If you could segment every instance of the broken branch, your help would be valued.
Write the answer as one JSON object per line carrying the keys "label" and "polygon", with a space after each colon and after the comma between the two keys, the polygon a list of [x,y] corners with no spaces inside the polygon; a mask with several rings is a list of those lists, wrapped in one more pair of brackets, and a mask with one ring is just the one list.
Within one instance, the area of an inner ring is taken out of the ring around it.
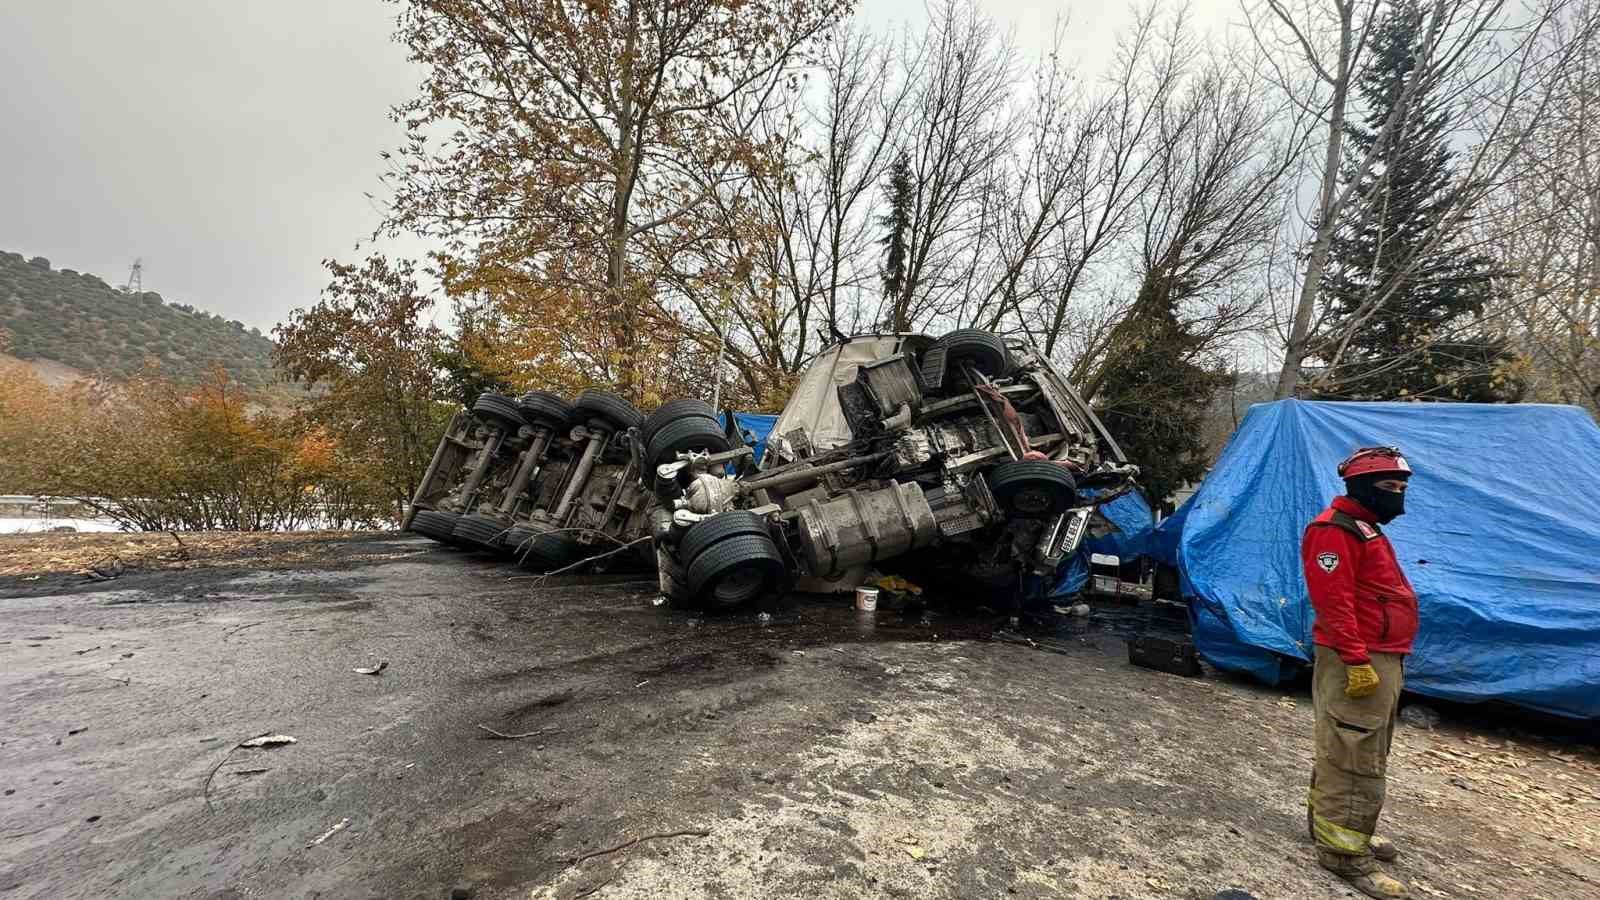
{"label": "broken branch", "polygon": [[478,728],[490,734],[492,737],[500,739],[513,740],[556,733],[554,730],[542,730],[524,733],[510,734],[500,732],[481,724],[477,724]]}
{"label": "broken branch", "polygon": [[596,851],[567,860],[569,865],[574,865],[590,859],[611,854],[645,841],[683,836],[706,837],[710,835],[710,831],[693,829],[665,833],[645,835],[607,849]]}

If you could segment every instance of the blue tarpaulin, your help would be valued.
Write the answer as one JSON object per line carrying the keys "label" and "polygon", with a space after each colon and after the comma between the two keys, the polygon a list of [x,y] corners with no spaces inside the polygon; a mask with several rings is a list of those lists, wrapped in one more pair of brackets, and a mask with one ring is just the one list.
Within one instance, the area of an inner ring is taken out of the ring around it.
{"label": "blue tarpaulin", "polygon": [[1123,563],[1152,553],[1154,533],[1152,511],[1143,496],[1136,491],[1131,491],[1100,506],[1099,511],[1117,529],[1109,534],[1086,539],[1078,552],[1062,563],[1055,585],[1050,590],[1050,597],[1066,597],[1082,591],[1088,580],[1091,553],[1117,556]]}
{"label": "blue tarpaulin", "polygon": [[[774,415],[766,414],[740,413],[735,412],[735,421],[741,433],[749,444],[754,447],[755,459],[758,463],[764,454],[768,437],[778,417]],[[719,416],[722,423],[726,428],[726,413]]]}
{"label": "blue tarpaulin", "polygon": [[1422,627],[1406,672],[1408,690],[1457,701],[1499,700],[1570,717],[1600,718],[1600,430],[1583,410],[1566,406],[1315,402],[1290,400],[1254,405],[1180,520],[1177,557],[1193,610],[1197,647],[1214,664],[1276,682],[1282,659],[1309,660],[1313,617],[1300,567],[1299,546],[1305,524],[1343,489],[1335,465],[1359,445],[1399,445],[1415,471],[1407,497],[1407,514],[1385,527],[1419,596]]}

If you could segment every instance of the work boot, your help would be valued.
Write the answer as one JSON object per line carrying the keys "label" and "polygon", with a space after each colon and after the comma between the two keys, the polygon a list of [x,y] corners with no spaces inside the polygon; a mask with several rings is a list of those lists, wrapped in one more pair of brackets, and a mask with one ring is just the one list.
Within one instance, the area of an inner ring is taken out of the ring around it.
{"label": "work boot", "polygon": [[[1391,862],[1397,859],[1400,853],[1398,846],[1392,841],[1385,837],[1374,835],[1369,839],[1369,848],[1373,856],[1384,862]],[[1307,827],[1308,833],[1313,843],[1317,843],[1314,822],[1314,812],[1308,805],[1307,814]]]}
{"label": "work boot", "polygon": [[1398,846],[1390,839],[1374,834],[1369,841],[1369,848],[1373,856],[1383,862],[1391,862],[1397,859],[1400,854]]}
{"label": "work boot", "polygon": [[1397,900],[1410,896],[1405,884],[1384,872],[1376,859],[1370,855],[1353,856],[1335,853],[1325,850],[1318,850],[1318,862],[1322,867],[1337,875],[1367,896],[1384,900]]}

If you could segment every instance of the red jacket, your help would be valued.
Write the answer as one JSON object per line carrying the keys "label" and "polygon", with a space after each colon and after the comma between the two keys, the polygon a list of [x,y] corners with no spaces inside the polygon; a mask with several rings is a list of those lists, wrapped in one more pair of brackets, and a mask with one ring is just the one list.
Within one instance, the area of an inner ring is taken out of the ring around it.
{"label": "red jacket", "polygon": [[1418,626],[1417,595],[1399,565],[1393,547],[1376,524],[1375,517],[1359,503],[1341,495],[1307,527],[1302,544],[1302,562],[1310,598],[1316,614],[1312,631],[1314,643],[1332,648],[1348,666],[1370,662],[1368,652],[1410,654]]}

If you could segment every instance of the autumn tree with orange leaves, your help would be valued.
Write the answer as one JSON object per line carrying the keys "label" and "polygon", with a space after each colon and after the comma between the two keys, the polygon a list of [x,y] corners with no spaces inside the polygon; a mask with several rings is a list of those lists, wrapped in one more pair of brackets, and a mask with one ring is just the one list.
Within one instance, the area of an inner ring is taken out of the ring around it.
{"label": "autumn tree with orange leaves", "polygon": [[743,249],[762,220],[742,213],[735,185],[761,171],[766,148],[753,139],[753,122],[797,76],[793,69],[819,34],[848,11],[849,0],[401,0],[397,38],[427,71],[417,97],[393,110],[408,132],[407,144],[390,156],[391,213],[384,227],[442,239],[442,277],[448,292],[489,297],[507,319],[505,352],[520,365],[519,379],[555,385],[565,380],[606,384],[643,403],[654,403],[690,356],[715,358],[716,328],[683,328],[687,321],[713,321],[734,302],[732,291],[750,265]]}

